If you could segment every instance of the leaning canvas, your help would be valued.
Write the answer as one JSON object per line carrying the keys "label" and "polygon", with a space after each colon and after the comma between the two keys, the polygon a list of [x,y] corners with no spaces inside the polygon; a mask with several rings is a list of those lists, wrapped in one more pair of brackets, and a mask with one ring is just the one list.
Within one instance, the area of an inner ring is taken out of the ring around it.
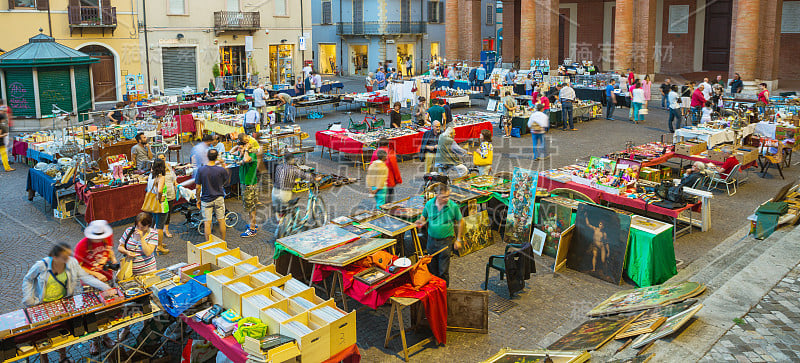
{"label": "leaning canvas", "polygon": [[539,224],[546,234],[545,244],[541,254],[555,258],[558,250],[558,245],[561,233],[572,225],[572,208],[559,202],[560,201],[550,197],[540,200],[538,214]]}
{"label": "leaning canvas", "polygon": [[587,321],[582,324],[549,346],[548,349],[557,350],[573,350],[580,351],[585,350],[589,351],[598,349],[622,330],[632,321],[637,317],[635,316],[612,316]]}
{"label": "leaning canvas", "polygon": [[480,212],[464,217],[465,224],[461,244],[461,249],[457,250],[457,254],[460,256],[464,256],[471,253],[493,244],[494,240],[490,227],[492,225],[488,215],[488,211],[485,210]]}
{"label": "leaning canvas", "polygon": [[[627,241],[630,221],[629,217],[620,215],[613,210],[590,204],[579,204],[575,222],[575,230],[567,256],[567,267],[593,276],[603,280],[617,284],[621,283],[627,247]],[[626,225],[623,229],[622,217],[626,218]]]}
{"label": "leaning canvas", "polygon": [[695,282],[686,281],[681,283],[656,285],[652,286],[617,292],[591,310],[588,314],[590,316],[599,316],[644,310],[684,300],[698,295],[705,290],[705,285]]}
{"label": "leaning canvas", "polygon": [[528,242],[530,238],[531,226],[534,214],[534,205],[535,193],[538,181],[538,172],[524,169],[516,167],[514,170],[509,199],[508,215],[506,220],[504,240],[507,243],[524,243]]}

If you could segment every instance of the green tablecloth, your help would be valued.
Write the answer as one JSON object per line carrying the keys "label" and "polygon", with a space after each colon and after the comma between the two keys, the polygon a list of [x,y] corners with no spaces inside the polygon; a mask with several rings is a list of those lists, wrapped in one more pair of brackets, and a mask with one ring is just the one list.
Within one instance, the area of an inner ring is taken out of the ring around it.
{"label": "green tablecloth", "polygon": [[626,260],[627,270],[627,276],[640,287],[652,286],[663,283],[673,276],[677,274],[677,270],[674,250],[672,226],[669,229],[657,235],[652,234],[632,228],[630,230]]}
{"label": "green tablecloth", "polygon": [[280,257],[286,254],[291,254],[296,256],[301,257],[299,254],[285,247],[281,244],[276,241],[274,245],[275,247],[275,251],[273,256],[273,260],[277,260]]}

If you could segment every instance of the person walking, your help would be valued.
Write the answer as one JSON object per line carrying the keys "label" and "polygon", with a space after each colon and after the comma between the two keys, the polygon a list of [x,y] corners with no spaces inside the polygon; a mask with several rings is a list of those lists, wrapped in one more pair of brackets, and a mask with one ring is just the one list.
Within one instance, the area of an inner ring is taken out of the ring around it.
{"label": "person walking", "polygon": [[259,84],[253,92],[253,105],[256,109],[260,115],[259,119],[264,120],[267,115],[266,108],[266,99],[268,98],[264,90],[264,84]]}
{"label": "person walking", "polygon": [[389,203],[394,200],[395,188],[397,185],[402,184],[402,177],[398,165],[395,151],[390,146],[390,141],[385,138],[381,138],[377,144],[378,148],[373,153],[371,160],[371,162],[377,160],[378,156],[377,154],[378,150],[385,150],[387,153],[386,165],[389,171],[387,179],[386,188],[387,188],[385,202]]}
{"label": "person walking", "polygon": [[644,121],[644,118],[641,112],[643,106],[646,102],[645,93],[642,87],[641,81],[637,79],[634,82],[634,87],[632,91],[632,110],[634,119],[634,123],[638,124],[640,121]]}
{"label": "person walking", "polygon": [[453,248],[460,251],[464,223],[460,209],[457,204],[450,200],[450,188],[445,184],[439,184],[436,188],[436,197],[426,202],[421,217],[415,222],[417,229],[421,228],[427,224],[428,238],[426,248],[428,254],[433,254],[445,248],[445,250],[433,257],[428,267],[431,273],[445,280],[446,284],[449,285],[449,275],[450,259]]}
{"label": "person walking", "polygon": [[410,56],[408,56],[406,60],[405,68],[406,72],[406,74],[408,77],[412,77],[413,75],[413,64],[412,57]]}
{"label": "person walking", "polygon": [[767,87],[767,83],[760,83],[759,86],[760,91],[757,95],[758,103],[757,101],[759,113],[763,115],[766,113],[766,106],[770,104],[769,93],[770,93]]}
{"label": "person walking", "polygon": [[193,174],[193,178],[195,178],[198,171],[202,166],[208,163],[207,155],[208,151],[211,147],[211,145],[215,143],[214,136],[210,134],[203,135],[202,141],[193,146],[191,150],[190,159],[194,169]]}
{"label": "person walking", "polygon": [[[113,230],[106,220],[93,220],[84,230],[84,238],[77,243],[74,250],[74,256],[84,271],[101,281],[107,283],[113,280],[113,267],[108,267],[107,264],[119,265],[119,263],[113,251]],[[91,340],[90,347],[90,353],[93,357],[99,354],[99,346],[101,342],[108,348],[113,347],[113,341],[105,334],[102,339],[98,337]]]}
{"label": "person walking", "polygon": [[563,126],[562,130],[566,131],[568,126],[570,131],[577,131],[573,123],[573,104],[576,99],[576,95],[574,89],[570,87],[569,83],[564,83],[561,88],[558,96],[562,106],[562,118]]}
{"label": "person walking", "polygon": [[253,237],[257,234],[259,227],[256,220],[256,213],[259,205],[258,194],[258,157],[260,146],[258,142],[251,136],[243,134],[239,134],[236,146],[232,148],[231,153],[241,159],[241,164],[239,168],[239,177],[240,183],[244,186],[244,190],[242,198],[244,209],[248,213],[249,221],[247,229],[239,236],[243,238]]}
{"label": "person walking", "polygon": [[704,92],[705,86],[701,83],[692,93],[690,107],[691,105],[692,121],[694,126],[698,123],[700,116],[702,107],[705,105],[706,99],[704,96]]}
{"label": "person walking", "polygon": [[[71,247],[65,243],[58,243],[50,251],[48,256],[34,263],[23,278],[21,287],[22,299],[24,307],[31,307],[42,303],[55,301],[69,296],[80,295],[83,291],[82,283],[101,291],[110,289],[109,285],[101,281],[81,268],[79,262],[74,258]],[[71,362],[67,355],[66,348],[58,349],[61,362]],[[39,356],[42,363],[50,362],[47,354],[43,354]]]}
{"label": "person walking", "polygon": [[612,78],[608,83],[605,89],[606,101],[606,120],[614,120],[613,115],[614,110],[616,106],[617,100],[616,101],[615,86],[616,80]]}
{"label": "person walking", "polygon": [[512,121],[515,113],[518,108],[517,102],[512,95],[510,91],[506,91],[504,96],[502,100],[503,102],[504,110],[505,110],[503,119],[501,121],[501,127],[504,132],[503,138],[511,138],[511,131]]}
{"label": "person walking", "polygon": [[375,198],[376,208],[379,208],[386,203],[387,189],[386,185],[389,173],[389,170],[386,164],[388,157],[388,152],[382,148],[376,151],[377,158],[371,162],[369,167],[367,170],[366,185],[369,190],[369,194]]}
{"label": "person walking", "polygon": [[493,160],[492,132],[487,129],[482,129],[480,136],[480,145],[473,153],[473,164],[478,167],[479,175],[491,175]]}
{"label": "person walking", "polygon": [[[160,153],[155,157],[165,162],[165,171],[166,169],[165,177],[166,199],[169,204],[170,208],[167,212],[163,227],[163,236],[167,238],[172,238],[173,236],[169,230],[169,225],[171,217],[172,206],[177,198],[177,187],[178,189],[177,176],[173,168],[166,160],[166,156],[164,153]],[[219,140],[219,135],[215,135],[216,149],[219,150],[218,146],[222,145],[222,149],[224,149],[224,145]]]}
{"label": "person walking", "polygon": [[729,83],[730,88],[730,92],[734,94],[742,92],[744,86],[743,82],[739,73],[735,73],[734,76],[733,80]]}
{"label": "person walking", "polygon": [[164,237],[164,225],[166,221],[166,217],[169,211],[169,202],[167,198],[166,173],[166,165],[163,159],[156,158],[153,163],[150,174],[148,178],[147,187],[146,191],[157,194],[160,207],[160,212],[151,213],[153,223],[158,235],[158,244],[157,251],[162,254],[166,254],[170,252],[165,246],[163,241]]}
{"label": "person walking", "polygon": [[[678,94],[678,90],[677,85],[672,85],[671,88],[666,97],[668,101],[669,118],[668,123],[670,133],[674,133],[676,129],[681,129],[682,116],[680,112],[681,107],[680,102],[680,98]],[[677,122],[673,128],[673,120],[676,120]]]}
{"label": "person walking", "polygon": [[644,92],[644,96],[645,100],[643,107],[644,109],[648,109],[649,103],[652,97],[651,92],[652,81],[650,79],[649,75],[645,75],[644,79],[642,82],[642,88]]}
{"label": "person walking", "polygon": [[438,139],[441,132],[441,123],[435,120],[432,124],[431,129],[425,132],[422,139],[419,156],[421,161],[424,162],[425,168],[425,173],[430,173],[432,170],[436,156],[438,144]]}
{"label": "person walking", "polygon": [[539,160],[547,158],[546,142],[544,136],[549,126],[549,116],[543,113],[543,104],[537,104],[535,112],[532,113],[528,121],[528,126],[531,132],[533,146],[534,160]]}
{"label": "person walking", "polygon": [[204,222],[204,236],[206,241],[210,241],[213,218],[215,214],[219,226],[222,240],[226,240],[224,189],[230,178],[229,171],[223,166],[217,165],[218,153],[215,149],[210,149],[207,153],[208,163],[200,168],[195,179],[197,185],[196,190],[197,207],[202,211]]}
{"label": "person walking", "polygon": [[672,86],[670,78],[666,78],[664,82],[660,85],[660,90],[662,95],[661,106],[664,109],[669,109],[668,100],[668,95],[671,90]]}

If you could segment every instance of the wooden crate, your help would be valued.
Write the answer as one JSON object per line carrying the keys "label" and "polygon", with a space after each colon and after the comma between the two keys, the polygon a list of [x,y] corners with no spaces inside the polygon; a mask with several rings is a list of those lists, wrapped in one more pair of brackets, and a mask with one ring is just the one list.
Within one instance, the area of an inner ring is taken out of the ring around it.
{"label": "wooden crate", "polygon": [[317,308],[324,306],[328,306],[346,315],[345,316],[335,321],[330,323],[330,354],[334,355],[355,344],[357,339],[356,320],[356,312],[354,311],[347,313],[337,307],[334,300],[331,299],[321,304],[316,308],[309,311],[312,315]]}
{"label": "wooden crate", "polygon": [[[300,348],[302,362],[322,362],[330,357],[330,325],[326,322],[312,314],[305,312],[292,318],[281,324],[280,329],[280,334],[295,338]],[[299,336],[286,328],[286,323],[296,321],[308,326],[311,330],[311,333]]]}
{"label": "wooden crate", "polygon": [[207,287],[211,290],[212,294],[210,296],[212,303],[217,304],[221,304],[222,302],[223,285],[227,284],[229,281],[223,281],[219,276],[224,276],[231,280],[236,278],[233,265],[216,271],[211,272],[207,274]]}
{"label": "wooden crate", "polygon": [[276,321],[264,312],[269,309],[274,308],[284,311],[290,316],[294,317],[298,315],[307,312],[302,307],[287,299],[284,299],[273,304],[259,311],[259,316],[261,321],[269,326],[268,333],[280,333],[280,324],[284,322]]}
{"label": "wooden crate", "polygon": [[[252,291],[265,285],[265,284],[249,275],[245,275],[234,279],[231,281],[223,285],[222,290],[222,297],[223,307],[232,309],[241,315],[242,313],[242,295],[252,292]],[[243,283],[251,288],[251,290],[244,293],[245,294],[240,294],[234,291],[229,286],[239,282]]]}
{"label": "wooden crate", "polygon": [[321,298],[317,294],[316,289],[310,286],[309,288],[301,292],[291,296],[289,299],[296,297],[301,297],[307,300],[315,305],[320,305],[326,302]]}
{"label": "wooden crate", "polygon": [[[259,263],[257,255],[246,259],[232,266],[234,269],[236,276],[239,277],[250,274],[252,272],[257,271],[265,267]],[[250,265],[254,266],[257,270],[249,271],[242,269],[243,265]]]}
{"label": "wooden crate", "polygon": [[[219,241],[213,241],[201,243],[196,245],[191,242],[187,241],[186,243],[187,249],[187,263],[191,264],[195,263],[199,265],[203,264],[202,259],[202,251],[206,249],[216,245],[220,243]],[[225,243],[223,240],[223,248],[228,249]],[[214,263],[214,261],[208,263]]]}
{"label": "wooden crate", "polygon": [[261,313],[260,315],[261,308],[249,300],[250,297],[259,295],[263,295],[269,298],[273,303],[269,305],[273,305],[276,301],[272,300],[270,292],[271,290],[269,285],[264,285],[252,291],[242,295],[241,298],[242,302],[241,303],[242,307],[241,316],[244,317],[250,317],[261,318]]}
{"label": "wooden crate", "polygon": [[213,272],[219,270],[220,268],[214,264],[203,264],[198,266],[194,266],[186,269],[181,269],[181,280],[180,278],[181,283],[185,283],[190,279],[192,275],[196,275],[201,274],[206,271]]}
{"label": "wooden crate", "polygon": [[232,256],[236,258],[241,261],[251,258],[252,256],[246,253],[241,251],[240,248],[235,248],[237,249],[230,250],[222,254],[216,256],[217,258],[216,264],[222,268],[232,266],[232,264],[228,264],[223,261],[219,261],[220,257],[228,256]]}

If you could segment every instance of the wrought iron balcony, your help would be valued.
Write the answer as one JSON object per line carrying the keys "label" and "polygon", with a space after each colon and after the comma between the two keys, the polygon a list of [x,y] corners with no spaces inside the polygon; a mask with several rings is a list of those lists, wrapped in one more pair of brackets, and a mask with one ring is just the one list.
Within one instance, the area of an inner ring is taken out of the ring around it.
{"label": "wrought iron balcony", "polygon": [[423,22],[339,22],[337,25],[337,35],[374,35],[397,34],[421,34],[427,32],[427,23]]}
{"label": "wrought iron balcony", "polygon": [[257,31],[260,27],[260,12],[246,12],[224,11],[216,11],[214,15],[215,32],[218,33],[225,31]]}
{"label": "wrought iron balcony", "polygon": [[72,6],[68,6],[68,19],[71,30],[76,29],[97,28],[101,28],[104,30],[108,28],[112,30],[112,34],[113,36],[113,31],[117,26],[117,22],[116,7],[94,7]]}

